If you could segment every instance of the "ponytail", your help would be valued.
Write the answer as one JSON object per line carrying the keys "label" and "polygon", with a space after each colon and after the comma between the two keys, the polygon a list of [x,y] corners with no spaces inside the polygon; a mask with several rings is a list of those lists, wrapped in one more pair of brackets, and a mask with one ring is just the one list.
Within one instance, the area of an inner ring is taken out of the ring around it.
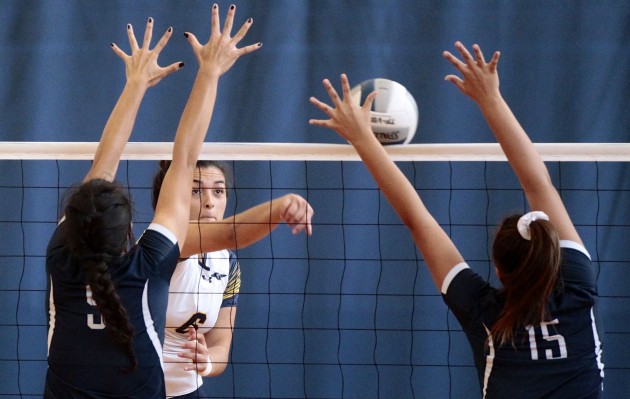
{"label": "ponytail", "polygon": [[491,329],[491,333],[500,345],[513,342],[515,330],[532,325],[537,325],[548,317],[548,299],[559,281],[560,265],[560,251],[558,235],[553,226],[549,221],[542,219],[532,221],[528,228],[532,239],[526,239],[519,233],[517,224],[519,219],[519,215],[514,215],[505,220],[495,238],[493,246],[493,257],[503,288],[501,293],[505,301],[501,314]]}

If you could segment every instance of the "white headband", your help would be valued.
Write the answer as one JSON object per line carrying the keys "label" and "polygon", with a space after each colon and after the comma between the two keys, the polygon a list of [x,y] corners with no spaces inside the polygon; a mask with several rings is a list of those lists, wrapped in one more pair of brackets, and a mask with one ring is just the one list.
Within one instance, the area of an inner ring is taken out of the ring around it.
{"label": "white headband", "polygon": [[533,211],[528,213],[527,213],[520,217],[517,223],[517,228],[521,236],[526,240],[531,240],[530,224],[534,221],[539,220],[544,220],[549,221],[548,215],[541,211]]}

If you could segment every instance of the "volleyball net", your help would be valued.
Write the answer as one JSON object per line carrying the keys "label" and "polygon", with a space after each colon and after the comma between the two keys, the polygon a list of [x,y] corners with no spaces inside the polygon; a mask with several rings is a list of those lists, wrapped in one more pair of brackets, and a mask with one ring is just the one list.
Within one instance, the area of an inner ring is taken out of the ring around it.
{"label": "volleyball net", "polygon": [[[290,192],[302,195],[314,207],[313,236],[294,235],[283,225],[263,240],[235,251],[241,265],[242,281],[229,365],[221,376],[205,380],[204,391],[214,398],[367,398],[376,397],[443,398],[480,397],[476,373],[468,343],[458,323],[445,306],[407,230],[390,207],[351,146],[341,144],[219,143],[204,145],[200,159],[224,160],[233,168],[234,179],[226,216]],[[46,369],[47,327],[45,309],[46,284],[45,261],[46,246],[59,217],[60,203],[67,188],[84,178],[98,143],[14,143],[0,143],[0,230],[0,386],[0,397],[41,397]],[[606,388],[611,398],[630,391],[630,292],[630,146],[626,144],[548,144],[536,144],[594,263],[605,330],[604,353]],[[528,209],[521,188],[497,144],[419,144],[386,147],[473,269],[498,286],[489,255],[493,234],[502,217]],[[128,143],[116,179],[128,187],[135,206],[134,229],[137,237],[152,219],[151,182],[159,159],[170,159],[172,143]]]}

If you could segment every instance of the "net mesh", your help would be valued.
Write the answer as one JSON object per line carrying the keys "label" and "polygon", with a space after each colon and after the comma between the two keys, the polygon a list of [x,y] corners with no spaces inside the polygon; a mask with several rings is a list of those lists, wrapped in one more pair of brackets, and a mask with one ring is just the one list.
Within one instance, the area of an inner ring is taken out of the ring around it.
{"label": "net mesh", "polygon": [[[229,366],[221,376],[207,380],[202,392],[209,397],[225,398],[284,397],[348,398],[361,397],[480,397],[472,355],[458,322],[447,309],[407,231],[349,146],[306,146],[289,154],[290,148],[279,144],[255,153],[259,145],[216,145],[204,150],[203,158],[230,159],[235,178],[226,216],[292,191],[308,199],[315,211],[313,236],[293,236],[285,225],[257,243],[235,251],[241,264],[242,282]],[[4,157],[0,179],[0,227],[4,233],[0,245],[0,376],[0,397],[41,397],[46,369],[47,330],[45,309],[46,285],[45,262],[46,245],[59,217],[59,206],[66,188],[82,179],[89,166],[90,150],[58,156],[56,147],[48,154],[22,158]],[[621,153],[605,154],[597,149],[580,151],[574,159],[564,159],[568,152],[551,146],[545,156],[550,173],[594,262],[606,335],[604,353],[608,394],[617,398],[630,391],[629,315],[630,251],[627,241],[630,231],[630,165]],[[500,156],[486,153],[497,149],[490,145],[479,155],[452,147],[431,155],[406,153],[407,149],[391,149],[400,166],[473,269],[494,284],[498,284],[488,257],[493,233],[502,216],[526,210],[526,202],[516,178]],[[135,205],[135,233],[137,237],[152,218],[150,181],[159,160],[169,156],[168,145],[145,156],[128,152],[117,177],[128,187]],[[93,143],[79,143],[92,149]]]}

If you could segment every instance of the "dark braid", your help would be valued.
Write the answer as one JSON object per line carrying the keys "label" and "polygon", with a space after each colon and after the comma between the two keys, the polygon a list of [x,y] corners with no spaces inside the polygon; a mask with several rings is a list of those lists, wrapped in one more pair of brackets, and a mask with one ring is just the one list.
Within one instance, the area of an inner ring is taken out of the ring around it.
{"label": "dark braid", "polygon": [[66,219],[65,240],[71,252],[85,272],[87,281],[91,289],[93,298],[112,339],[128,353],[132,366],[123,370],[130,372],[137,368],[137,360],[132,344],[134,329],[112,281],[109,271],[110,266],[115,266],[123,259],[123,255],[128,246],[131,232],[131,203],[123,188],[105,180],[95,179],[81,185],[77,191],[71,196],[65,211]]}

